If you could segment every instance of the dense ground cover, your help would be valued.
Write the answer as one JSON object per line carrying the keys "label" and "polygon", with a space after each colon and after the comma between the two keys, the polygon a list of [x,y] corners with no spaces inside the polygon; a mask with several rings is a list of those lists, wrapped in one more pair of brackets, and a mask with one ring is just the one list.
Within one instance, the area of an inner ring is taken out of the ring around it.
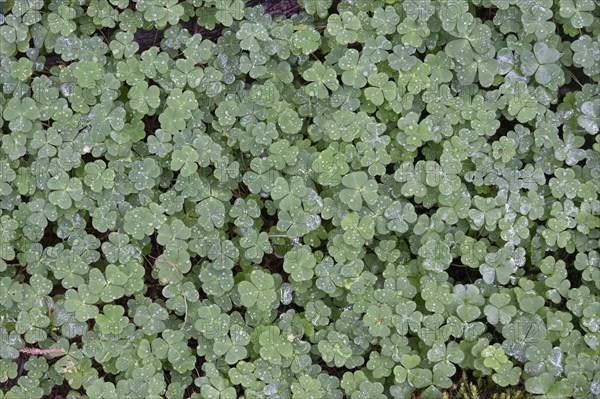
{"label": "dense ground cover", "polygon": [[255,1],[231,0],[0,0],[0,129],[0,398],[211,398],[396,398],[481,397],[592,398],[600,395],[600,184],[600,21],[594,0],[351,0]]}

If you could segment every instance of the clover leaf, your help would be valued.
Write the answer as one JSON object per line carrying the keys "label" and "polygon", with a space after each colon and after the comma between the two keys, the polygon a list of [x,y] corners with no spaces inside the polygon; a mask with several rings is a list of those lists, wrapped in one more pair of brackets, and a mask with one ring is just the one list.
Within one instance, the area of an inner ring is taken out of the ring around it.
{"label": "clover leaf", "polygon": [[570,48],[574,51],[573,57],[573,61],[576,66],[583,67],[584,69],[593,68],[598,59],[596,52],[600,47],[600,43],[597,41],[593,41],[591,37],[587,35],[580,35],[576,40],[571,43]]}
{"label": "clover leaf", "polygon": [[93,397],[101,399],[114,399],[118,398],[115,386],[112,382],[106,382],[101,379],[95,379],[86,389],[87,394]]}
{"label": "clover leaf", "polygon": [[345,363],[352,355],[352,350],[348,347],[349,343],[349,340],[347,336],[341,333],[334,331],[332,331],[327,334],[327,338],[319,342],[318,346],[320,354],[326,362],[335,364],[338,367],[342,367]]}
{"label": "clover leaf", "polygon": [[235,364],[247,357],[247,349],[244,347],[250,343],[250,336],[243,328],[234,326],[230,328],[229,336],[222,337],[216,339],[213,349],[216,355],[219,356],[225,355],[224,360],[229,364]]}
{"label": "clover leaf", "polygon": [[292,356],[293,351],[293,347],[290,341],[281,334],[281,330],[275,326],[267,326],[259,336],[260,352],[261,357],[271,363],[276,365],[281,364],[283,358],[288,358]]}
{"label": "clover leaf", "polygon": [[500,323],[504,325],[508,324],[517,313],[516,307],[510,304],[511,300],[510,296],[506,293],[494,293],[489,299],[489,304],[484,307],[484,312],[489,322],[495,324]]}
{"label": "clover leaf", "polygon": [[143,114],[153,114],[155,109],[159,107],[160,103],[160,91],[158,87],[154,85],[150,86],[144,81],[140,81],[130,88],[128,95],[130,101],[129,103],[132,109]]}
{"label": "clover leaf", "polygon": [[329,95],[328,89],[334,91],[338,89],[339,84],[335,70],[331,68],[326,68],[320,61],[315,61],[310,68],[306,69],[301,76],[307,81],[310,82],[306,87],[306,92],[311,96],[321,99],[327,98]]}
{"label": "clover leaf", "polygon": [[317,15],[321,18],[327,17],[330,6],[331,8],[332,0],[303,0],[302,2],[307,13],[311,15]]}
{"label": "clover leaf", "polygon": [[338,64],[343,71],[341,78],[343,83],[346,85],[359,89],[363,87],[367,84],[367,77],[372,74],[377,72],[376,66],[365,55],[361,55],[356,49],[348,49],[343,56],[339,59]]}
{"label": "clover leaf", "polygon": [[58,8],[57,13],[50,13],[48,16],[48,22],[51,33],[59,33],[63,36],[68,36],[77,29],[77,25],[73,20],[76,16],[76,10],[72,8],[65,4],[61,4]]}
{"label": "clover leaf", "polygon": [[294,281],[298,281],[298,282],[310,280],[314,274],[314,269],[316,265],[316,260],[308,246],[302,246],[296,248],[293,250],[286,253],[283,266],[285,271],[290,274]]}
{"label": "clover leaf", "polygon": [[400,360],[400,365],[397,365],[394,369],[395,381],[400,384],[406,381],[412,386],[416,388],[422,388],[431,384],[432,374],[430,370],[419,368],[417,367],[421,361],[420,357],[416,355],[403,354]]}
{"label": "clover leaf", "polygon": [[321,37],[319,33],[313,28],[304,25],[300,25],[302,26],[297,27],[298,30],[293,34],[291,38],[291,42],[292,50],[296,50],[296,52],[300,52],[306,55],[313,53],[318,49],[321,43]]}
{"label": "clover leaf", "polygon": [[33,99],[29,98],[20,99],[16,98],[12,98],[8,102],[3,112],[3,116],[5,120],[9,121],[8,127],[14,131],[27,133],[31,131],[33,127],[33,123],[40,117],[40,112],[36,103]]}
{"label": "clover leaf", "polygon": [[238,20],[242,19],[243,15],[244,3],[240,0],[220,0],[215,3],[217,10],[215,16],[216,20],[225,26],[231,26],[234,20]]}
{"label": "clover leaf", "polygon": [[578,124],[587,132],[591,134],[597,134],[600,130],[600,100],[597,99],[592,101],[588,101],[582,104],[581,109],[583,115],[579,116],[577,120]]}
{"label": "clover leaf", "polygon": [[278,202],[280,208],[284,211],[299,207],[301,203],[301,199],[306,195],[307,189],[302,178],[294,175],[289,182],[285,179],[280,177],[276,179],[273,184],[273,188],[271,191],[271,197]]}
{"label": "clover leaf", "polygon": [[357,31],[359,31],[361,27],[361,22],[352,12],[346,11],[339,14],[333,14],[329,16],[327,24],[327,32],[336,38],[337,43],[344,45],[358,41],[358,35]]}
{"label": "clover leaf", "polygon": [[147,208],[139,207],[128,211],[125,216],[124,229],[127,234],[129,234],[136,239],[140,239],[151,234],[154,230],[154,224],[152,220],[152,212]]}
{"label": "clover leaf", "polygon": [[565,18],[569,18],[572,25],[578,29],[591,25],[593,22],[593,16],[589,12],[593,12],[595,9],[595,5],[593,1],[585,0],[560,0],[560,15]]}
{"label": "clover leaf", "polygon": [[204,306],[198,309],[198,318],[194,325],[195,329],[199,331],[204,336],[210,339],[214,339],[218,337],[221,337],[229,331],[230,318],[227,314],[223,314],[217,305],[210,305],[208,306]]}
{"label": "clover leaf", "polygon": [[100,160],[94,161],[96,162],[86,164],[84,168],[85,172],[83,183],[91,188],[94,192],[100,192],[104,189],[111,189],[114,185],[114,180],[116,175],[114,169],[106,169],[106,165],[104,161]]}
{"label": "clover leaf", "polygon": [[510,96],[509,103],[508,112],[517,119],[521,123],[523,123],[534,119],[538,112],[540,112],[540,105],[524,83],[525,82],[518,82],[515,87],[515,94]]}
{"label": "clover leaf", "polygon": [[537,82],[543,85],[548,85],[551,83],[559,85],[563,78],[562,70],[556,63],[558,60],[560,55],[558,49],[550,48],[545,42],[535,42],[533,49],[533,53],[529,51],[524,51],[521,55],[521,60],[522,64],[521,69],[526,76],[531,76],[535,74],[535,78]]}
{"label": "clover leaf", "polygon": [[348,244],[357,247],[362,247],[364,243],[372,238],[374,234],[374,224],[373,219],[369,216],[359,217],[358,213],[352,212],[342,219],[341,226],[344,231],[344,241]]}
{"label": "clover leaf", "polygon": [[91,291],[95,294],[99,295],[100,299],[105,302],[109,302],[122,297],[125,293],[125,289],[123,288],[127,283],[129,276],[123,272],[116,266],[113,264],[108,265],[104,274],[99,269],[95,268],[91,269],[89,275],[89,286]]}
{"label": "clover leaf", "polygon": [[275,290],[274,280],[272,276],[264,272],[257,270],[253,270],[250,274],[249,281],[243,281],[237,286],[240,293],[242,304],[246,307],[255,307],[261,310],[266,310],[271,308],[273,304],[277,300],[277,296]]}
{"label": "clover leaf", "polygon": [[50,190],[52,190],[48,196],[50,203],[58,206],[62,209],[69,209],[71,206],[73,201],[80,201],[83,197],[82,182],[76,178],[69,178],[68,173],[62,172],[48,180],[47,185]]}
{"label": "clover leaf", "polygon": [[85,284],[81,284],[76,290],[70,289],[65,293],[65,301],[64,305],[66,310],[70,312],[74,312],[77,320],[83,322],[93,318],[99,313],[98,308],[94,304],[98,301],[99,297],[91,292],[91,290]]}
{"label": "clover leaf", "polygon": [[96,316],[96,321],[102,333],[107,334],[112,334],[116,335],[121,333],[128,322],[128,318],[123,316],[125,311],[123,307],[118,305],[105,305],[103,309],[103,313]]}
{"label": "clover leaf", "polygon": [[369,205],[373,205],[379,197],[376,190],[377,186],[376,182],[373,180],[369,180],[367,174],[359,171],[360,172],[353,172],[346,175],[342,178],[342,183],[346,188],[340,192],[340,200],[354,211],[360,211],[363,206],[363,200]]}
{"label": "clover leaf", "polygon": [[160,333],[164,331],[166,326],[164,322],[168,317],[168,312],[163,307],[156,303],[152,303],[149,305],[143,305],[137,308],[135,311],[133,319],[134,323],[142,329],[148,335]]}
{"label": "clover leaf", "polygon": [[191,111],[197,107],[198,103],[193,93],[189,90],[183,91],[178,88],[172,91],[167,98],[166,103],[167,107],[159,117],[159,120],[163,129],[167,132],[175,133],[184,129],[186,125],[186,120],[192,117]]}

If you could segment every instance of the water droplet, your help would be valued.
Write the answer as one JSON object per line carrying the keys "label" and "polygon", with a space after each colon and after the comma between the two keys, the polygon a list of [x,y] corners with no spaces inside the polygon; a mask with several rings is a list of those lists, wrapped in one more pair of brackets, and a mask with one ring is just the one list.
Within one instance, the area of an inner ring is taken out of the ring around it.
{"label": "water droplet", "polygon": [[71,97],[73,94],[73,86],[69,84],[65,83],[61,85],[60,86],[60,91],[64,97]]}
{"label": "water droplet", "polygon": [[57,39],[57,42],[66,47],[71,47],[75,45],[75,40],[71,38],[62,36]]}
{"label": "water droplet", "polygon": [[267,396],[271,396],[276,394],[277,393],[277,389],[276,385],[268,385],[263,389],[263,393]]}
{"label": "water droplet", "polygon": [[287,284],[282,287],[281,292],[281,300],[283,304],[288,304],[292,302],[293,298],[292,293],[292,289],[291,285]]}

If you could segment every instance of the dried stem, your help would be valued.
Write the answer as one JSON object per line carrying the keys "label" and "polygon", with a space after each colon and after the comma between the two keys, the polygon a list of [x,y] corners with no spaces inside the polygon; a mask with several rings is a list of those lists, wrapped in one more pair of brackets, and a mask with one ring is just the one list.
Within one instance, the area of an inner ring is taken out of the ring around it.
{"label": "dried stem", "polygon": [[19,348],[19,352],[31,355],[39,356],[40,355],[53,354],[58,353],[62,353],[65,351],[61,348],[55,348],[43,349],[28,347],[24,347],[20,349]]}

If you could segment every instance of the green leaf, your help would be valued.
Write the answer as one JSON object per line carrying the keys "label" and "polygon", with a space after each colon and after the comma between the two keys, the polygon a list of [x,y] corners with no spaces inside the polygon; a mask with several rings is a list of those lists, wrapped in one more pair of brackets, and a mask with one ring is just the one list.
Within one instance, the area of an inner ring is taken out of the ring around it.
{"label": "green leaf", "polygon": [[290,341],[281,334],[281,330],[275,326],[267,326],[259,336],[260,352],[261,357],[267,361],[276,365],[281,364],[282,358],[288,358],[292,356],[293,351],[293,347]]}
{"label": "green leaf", "polygon": [[128,318],[123,316],[124,314],[124,307],[117,305],[105,305],[103,309],[103,313],[96,316],[96,322],[99,326],[102,333],[107,334],[111,334],[116,335],[121,333],[128,322]]}
{"label": "green leaf", "polygon": [[307,81],[310,82],[305,89],[308,95],[322,99],[326,98],[330,95],[328,89],[334,91],[338,89],[339,84],[335,70],[331,68],[326,68],[320,61],[315,61],[310,68],[306,69],[301,76]]}
{"label": "green leaf", "polygon": [[276,301],[277,297],[274,287],[274,280],[272,276],[261,271],[253,270],[250,274],[249,281],[242,281],[238,286],[242,303],[246,308],[255,307],[261,310],[271,309]]}
{"label": "green leaf", "polygon": [[314,256],[308,246],[300,246],[286,253],[284,257],[284,262],[283,266],[285,271],[290,274],[293,280],[298,282],[311,280],[314,274],[314,269],[316,265],[316,261]]}
{"label": "green leaf", "polygon": [[333,14],[329,16],[327,24],[327,32],[336,38],[336,41],[340,44],[345,46],[345,45],[356,42],[358,39],[357,31],[361,30],[361,22],[354,14],[348,11],[346,11],[339,14]]}
{"label": "green leaf", "polygon": [[33,124],[40,115],[39,109],[34,100],[30,98],[25,98],[21,100],[17,98],[13,98],[9,100],[4,109],[3,116],[5,120],[9,122],[8,126],[11,130],[19,132],[28,132],[32,130]]}
{"label": "green leaf", "polygon": [[377,187],[377,183],[373,180],[369,180],[367,174],[363,172],[353,172],[346,175],[342,179],[342,183],[346,188],[340,191],[340,200],[349,207],[352,211],[360,211],[363,206],[363,199],[368,205],[372,205],[378,200]]}

